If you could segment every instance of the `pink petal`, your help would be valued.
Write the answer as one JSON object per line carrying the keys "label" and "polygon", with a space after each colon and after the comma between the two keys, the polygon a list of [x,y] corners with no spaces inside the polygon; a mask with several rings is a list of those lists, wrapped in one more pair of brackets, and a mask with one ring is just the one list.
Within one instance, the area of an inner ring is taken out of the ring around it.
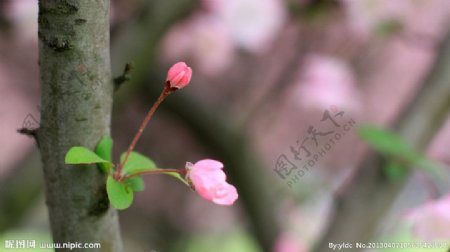
{"label": "pink petal", "polygon": [[216,190],[214,198],[211,200],[215,203],[221,205],[232,205],[238,198],[238,196],[237,191],[235,187],[227,183],[225,183],[225,184]]}
{"label": "pink petal", "polygon": [[218,169],[214,170],[194,169],[192,169],[189,175],[190,178],[193,183],[195,188],[202,187],[200,188],[205,188],[205,190],[210,190],[220,184],[225,183],[226,179],[226,175],[225,174],[222,170]]}
{"label": "pink petal", "polygon": [[181,82],[183,80],[185,73],[184,69],[182,72],[181,70],[178,74],[174,74],[173,76],[170,80],[171,82],[176,84],[177,83]]}
{"label": "pink petal", "polygon": [[220,162],[216,160],[208,159],[203,159],[205,160],[201,160],[195,163],[194,167],[205,169],[223,169],[224,166],[223,163]]}
{"label": "pink petal", "polygon": [[430,201],[419,207],[415,209],[409,211],[406,218],[413,223],[413,232],[415,236],[421,239],[428,241],[443,239],[447,239],[450,235],[450,197],[448,196],[437,200]]}
{"label": "pink petal", "polygon": [[196,191],[203,197],[208,200],[212,200],[214,196],[214,191],[213,191],[216,186],[223,181],[225,181],[220,178],[217,178],[218,176],[214,174],[197,173],[193,173],[191,172],[190,176],[189,176],[193,184]]}
{"label": "pink petal", "polygon": [[187,166],[188,170],[188,176],[198,194],[202,197],[217,204],[224,205],[231,205],[237,200],[238,196],[236,188],[226,182],[226,175],[223,170],[223,164],[218,161],[209,159],[205,159],[197,162],[193,165],[190,164]]}
{"label": "pink petal", "polygon": [[179,73],[187,68],[187,66],[185,62],[178,62],[171,67],[168,72],[167,79],[168,80],[174,79]]}
{"label": "pink petal", "polygon": [[189,82],[192,76],[192,69],[186,65],[187,64],[183,62],[179,62],[175,64],[168,71],[166,80],[169,82],[171,88],[175,88],[179,89],[184,87],[189,84]]}

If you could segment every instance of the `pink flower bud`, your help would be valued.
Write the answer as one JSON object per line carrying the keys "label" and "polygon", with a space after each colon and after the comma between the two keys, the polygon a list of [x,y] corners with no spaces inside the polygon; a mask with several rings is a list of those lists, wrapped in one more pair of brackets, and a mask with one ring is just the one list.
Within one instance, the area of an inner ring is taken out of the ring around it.
{"label": "pink flower bud", "polygon": [[167,81],[171,89],[172,88],[179,89],[183,88],[188,85],[191,79],[192,75],[192,70],[191,68],[187,66],[185,62],[179,62],[175,64],[169,69],[167,76]]}
{"label": "pink flower bud", "polygon": [[232,185],[226,182],[226,176],[222,169],[223,169],[223,164],[218,161],[209,159],[205,159],[197,162],[195,164],[187,163],[186,167],[188,171],[187,176],[188,181],[192,184],[193,188],[197,191],[200,196],[208,200],[220,205],[232,205],[238,197],[236,188]]}

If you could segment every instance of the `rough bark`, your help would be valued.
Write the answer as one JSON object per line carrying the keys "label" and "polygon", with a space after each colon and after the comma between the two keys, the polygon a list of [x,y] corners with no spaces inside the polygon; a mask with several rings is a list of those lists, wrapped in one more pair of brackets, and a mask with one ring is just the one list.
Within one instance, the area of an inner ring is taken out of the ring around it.
{"label": "rough bark", "polygon": [[101,242],[101,249],[91,251],[121,251],[122,247],[118,222],[117,212],[110,207],[105,188],[105,176],[95,166],[65,165],[64,156],[71,146],[83,146],[93,149],[101,137],[109,134],[113,87],[111,80],[109,48],[109,0],[40,0],[39,5],[39,48],[41,87],[41,123],[38,136],[44,169],[46,196],[54,242],[60,243],[67,242]]}
{"label": "rough bark", "polygon": [[[335,202],[335,215],[329,226],[329,228],[314,251],[320,252],[329,250],[328,243],[354,242],[368,242],[373,236],[385,214],[403,188],[406,181],[395,183],[389,181],[386,177],[382,175],[381,168],[384,162],[383,157],[377,154],[372,154],[359,166],[359,174],[355,178],[354,183],[336,197]],[[407,110],[403,113],[396,124],[396,132],[410,143],[414,147],[419,150],[424,150],[432,138],[448,117],[450,110],[450,73],[447,68],[450,64],[450,36],[448,36],[440,51],[439,57],[432,71],[414,100]]]}

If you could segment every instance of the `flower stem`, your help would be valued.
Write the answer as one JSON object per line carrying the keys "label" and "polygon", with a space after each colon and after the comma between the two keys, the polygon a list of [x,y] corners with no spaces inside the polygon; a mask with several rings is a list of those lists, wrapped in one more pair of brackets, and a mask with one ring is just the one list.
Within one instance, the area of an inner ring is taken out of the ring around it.
{"label": "flower stem", "polygon": [[129,179],[133,177],[150,174],[161,174],[171,172],[179,173],[181,175],[185,174],[187,172],[186,169],[187,168],[179,169],[165,169],[157,168],[153,170],[149,170],[138,172],[128,175],[122,177],[117,181],[121,182],[121,181]]}
{"label": "flower stem", "polygon": [[117,180],[121,180],[121,170],[128,160],[130,154],[134,148],[142,134],[146,126],[152,117],[154,113],[159,106],[166,97],[174,91],[168,86],[170,85],[165,85],[165,86],[162,92],[149,111],[141,124],[139,129],[132,141],[127,151],[124,159],[118,166],[115,173],[114,174],[114,178]]}

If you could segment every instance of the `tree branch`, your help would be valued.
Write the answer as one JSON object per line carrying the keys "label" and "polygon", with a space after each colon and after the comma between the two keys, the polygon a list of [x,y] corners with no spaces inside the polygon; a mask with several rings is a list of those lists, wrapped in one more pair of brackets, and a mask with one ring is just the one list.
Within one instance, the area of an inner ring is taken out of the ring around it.
{"label": "tree branch", "polygon": [[32,129],[30,128],[26,128],[25,127],[17,129],[17,132],[21,134],[25,135],[34,139],[37,146],[38,148],[39,146],[38,134],[39,128]]}
{"label": "tree branch", "polygon": [[117,91],[120,87],[123,84],[131,79],[131,75],[132,65],[131,63],[126,63],[124,69],[123,73],[119,76],[115,78],[114,77],[113,83],[114,81],[114,91]]}
{"label": "tree branch", "polygon": [[[405,181],[395,183],[390,181],[382,175],[381,168],[384,162],[383,158],[377,154],[371,154],[360,166],[353,182],[345,191],[336,196],[335,203],[335,215],[326,233],[319,243],[315,251],[329,251],[328,242],[366,242],[372,238],[377,226],[404,186]],[[436,132],[450,114],[450,73],[447,68],[450,64],[450,37],[446,38],[440,51],[438,60],[422,88],[412,103],[399,119],[395,127],[398,134],[409,141],[413,147],[419,150],[424,150]]]}
{"label": "tree branch", "polygon": [[24,159],[20,161],[18,165],[12,169],[11,173],[0,179],[0,183],[2,186],[2,190],[0,190],[0,233],[1,233],[15,226],[23,218],[23,214],[36,202],[42,192],[43,181],[39,179],[35,179],[42,176],[42,173],[40,165],[35,165],[40,162],[38,151],[33,148],[30,152]]}

